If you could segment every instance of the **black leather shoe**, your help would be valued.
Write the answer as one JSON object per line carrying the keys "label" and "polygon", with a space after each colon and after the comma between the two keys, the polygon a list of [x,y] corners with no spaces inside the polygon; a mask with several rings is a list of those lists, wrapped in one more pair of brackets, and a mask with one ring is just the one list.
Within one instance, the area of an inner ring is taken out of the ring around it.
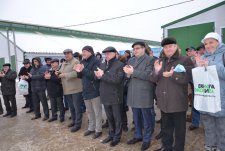
{"label": "black leather shoe", "polygon": [[5,117],[12,115],[11,114],[11,113],[7,113],[2,116]]}
{"label": "black leather shoe", "polygon": [[134,144],[138,142],[142,141],[142,138],[136,139],[138,138],[133,138],[126,143],[129,145]]}
{"label": "black leather shoe", "polygon": [[61,118],[60,121],[61,123],[64,122],[64,118]]}
{"label": "black leather shoe", "polygon": [[122,128],[124,132],[127,132],[128,131],[128,127],[127,126],[123,126],[123,128]]}
{"label": "black leather shoe", "polygon": [[49,119],[49,117],[45,117],[41,120],[45,121]]}
{"label": "black leather shoe", "polygon": [[200,127],[196,127],[192,125],[191,126],[190,125],[188,129],[191,131],[199,128]]}
{"label": "black leather shoe", "polygon": [[16,114],[11,114],[10,118],[11,117],[12,118],[18,115]]}
{"label": "black leather shoe", "polygon": [[52,122],[57,120],[57,118],[52,118],[48,120],[48,122]]}
{"label": "black leather shoe", "polygon": [[95,139],[101,136],[102,134],[102,132],[97,132],[93,135],[93,139]]}
{"label": "black leather shoe", "polygon": [[117,140],[115,141],[113,140],[110,144],[111,147],[113,147],[117,145],[120,141],[121,140]]}
{"label": "black leather shoe", "polygon": [[92,131],[88,130],[84,133],[84,136],[88,136],[95,132],[96,131]]}
{"label": "black leather shoe", "polygon": [[31,119],[31,120],[35,120],[41,118],[41,116],[36,116]]}
{"label": "black leather shoe", "polygon": [[67,126],[69,127],[73,127],[74,125],[74,123],[71,123]]}
{"label": "black leather shoe", "polygon": [[28,108],[30,106],[26,105],[21,108],[23,109]]}
{"label": "black leather shoe", "polygon": [[150,146],[150,143],[148,142],[143,142],[142,146],[141,147],[141,151],[147,150]]}
{"label": "black leather shoe", "polygon": [[33,111],[34,110],[29,110],[25,113],[32,113]]}
{"label": "black leather shoe", "polygon": [[161,130],[159,134],[155,136],[155,139],[159,140],[160,139],[163,137],[163,132],[162,134]]}
{"label": "black leather shoe", "polygon": [[105,124],[102,125],[102,128],[108,128],[109,127],[108,122],[107,120],[105,123]]}
{"label": "black leather shoe", "polygon": [[112,137],[108,137],[101,142],[104,144],[105,144],[113,140],[113,138]]}
{"label": "black leather shoe", "polygon": [[71,130],[71,132],[76,132],[81,128],[79,127],[72,127]]}

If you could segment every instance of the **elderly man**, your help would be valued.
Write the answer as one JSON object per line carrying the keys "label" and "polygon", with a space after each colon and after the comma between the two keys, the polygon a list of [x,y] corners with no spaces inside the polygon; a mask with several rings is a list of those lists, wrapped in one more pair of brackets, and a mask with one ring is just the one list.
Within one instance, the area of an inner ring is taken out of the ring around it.
{"label": "elderly man", "polygon": [[[7,113],[4,115],[2,116],[5,117],[7,116],[14,117],[17,115],[17,108],[15,94],[16,96],[16,89],[15,85],[17,74],[14,70],[13,72],[10,68],[12,66],[8,63],[4,64],[3,65],[3,71],[0,72],[0,75],[1,89]],[[11,102],[11,106],[10,104]]]}
{"label": "elderly man", "polygon": [[71,132],[76,132],[81,128],[82,120],[81,102],[82,100],[82,86],[81,79],[78,78],[77,72],[73,70],[73,67],[77,64],[79,64],[79,61],[73,57],[73,52],[71,49],[67,49],[63,51],[65,58],[66,61],[62,63],[61,69],[58,71],[56,71],[56,74],[61,78],[63,89],[63,91],[65,98],[68,102],[71,114],[72,121],[73,122],[69,124],[68,127],[72,127],[71,130]]}
{"label": "elderly man", "polygon": [[122,132],[122,109],[123,87],[123,83],[124,75],[123,68],[124,64],[117,59],[116,60],[116,56],[117,50],[113,47],[108,47],[103,50],[105,54],[106,61],[95,71],[95,74],[98,79],[100,79],[100,96],[101,102],[104,106],[109,126],[109,134],[107,138],[102,141],[103,144],[107,143],[111,141],[110,147],[111,146],[112,147],[117,145],[120,141]]}
{"label": "elderly man", "polygon": [[87,112],[88,120],[89,120],[88,125],[88,129],[84,134],[84,136],[87,136],[93,133],[94,133],[93,138],[94,139],[98,138],[102,133],[102,107],[100,101],[99,84],[99,80],[95,78],[95,76],[94,72],[100,65],[100,61],[96,59],[93,49],[91,46],[87,46],[83,47],[82,52],[83,59],[81,62],[81,64],[77,64],[74,66],[74,70],[79,73],[80,78],[82,78],[83,90],[83,98],[85,102]]}
{"label": "elderly man", "polygon": [[[154,64],[154,71],[150,74],[150,78],[152,81],[157,83],[156,89],[157,101],[158,106],[161,111],[162,119],[162,123],[164,127],[162,130],[163,135],[162,140],[162,148],[155,150],[158,151],[184,151],[185,142],[186,122],[186,112],[188,108],[188,82],[192,80],[191,70],[193,66],[193,62],[191,61],[190,57],[184,57],[180,55],[176,41],[176,39],[172,38],[166,38],[162,40],[161,45],[163,49],[161,56]],[[174,136],[174,130],[175,132],[175,145],[173,148]]]}
{"label": "elderly man", "polygon": [[[131,58],[128,62],[128,65],[127,65],[123,68],[125,72],[130,79],[128,85],[128,91],[127,104],[132,107],[134,124],[135,124],[135,128],[134,137],[126,143],[130,145],[131,145],[143,140],[143,144],[142,145],[141,150],[145,150],[149,148],[151,141],[151,137],[153,132],[154,118],[154,95],[153,93],[154,85],[149,79],[149,75],[153,68],[154,61],[153,57],[149,57],[145,52],[146,52],[145,47],[145,43],[140,41],[141,42],[135,42],[132,46],[134,54],[135,57]],[[142,129],[144,126],[144,133],[142,136]],[[141,124],[143,123],[144,125]]]}

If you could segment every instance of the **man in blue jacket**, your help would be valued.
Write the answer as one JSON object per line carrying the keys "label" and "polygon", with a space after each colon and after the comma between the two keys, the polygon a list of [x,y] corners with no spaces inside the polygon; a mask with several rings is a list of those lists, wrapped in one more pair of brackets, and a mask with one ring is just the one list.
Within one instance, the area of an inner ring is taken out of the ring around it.
{"label": "man in blue jacket", "polygon": [[36,57],[32,59],[32,68],[30,73],[28,74],[31,79],[31,86],[33,103],[34,107],[34,111],[35,115],[32,119],[33,120],[40,118],[41,118],[40,107],[40,103],[41,101],[44,113],[45,117],[44,115],[43,121],[47,120],[49,117],[49,110],[47,102],[47,98],[45,93],[46,87],[46,81],[44,78],[44,74],[46,70],[46,69],[41,63],[41,59],[38,57]]}

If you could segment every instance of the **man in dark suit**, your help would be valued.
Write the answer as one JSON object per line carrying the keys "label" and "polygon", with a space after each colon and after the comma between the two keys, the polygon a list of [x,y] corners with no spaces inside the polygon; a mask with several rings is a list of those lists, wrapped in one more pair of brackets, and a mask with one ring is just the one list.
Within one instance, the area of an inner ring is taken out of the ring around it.
{"label": "man in dark suit", "polygon": [[7,113],[4,115],[2,116],[5,117],[9,116],[11,117],[15,117],[17,114],[17,108],[15,94],[16,96],[16,87],[15,85],[17,74],[16,72],[11,70],[11,65],[8,63],[4,64],[3,65],[3,71],[1,71],[0,75],[1,89]]}
{"label": "man in dark suit", "polygon": [[123,85],[124,75],[123,68],[124,64],[117,59],[116,60],[116,56],[117,50],[113,47],[108,47],[103,50],[103,53],[105,53],[106,61],[100,66],[100,70],[98,67],[97,70],[99,71],[95,71],[95,74],[98,79],[100,79],[100,98],[101,102],[104,106],[109,126],[109,134],[107,138],[102,141],[103,144],[107,143],[111,141],[110,147],[111,146],[112,147],[117,145],[120,141],[122,133],[122,107],[123,89]]}

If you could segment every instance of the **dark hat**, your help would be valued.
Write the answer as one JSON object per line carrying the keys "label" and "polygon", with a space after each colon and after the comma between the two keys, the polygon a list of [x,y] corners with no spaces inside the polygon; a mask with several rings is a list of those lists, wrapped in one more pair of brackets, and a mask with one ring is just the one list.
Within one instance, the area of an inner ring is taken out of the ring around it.
{"label": "dark hat", "polygon": [[198,51],[203,48],[204,50],[205,48],[204,44],[201,45],[196,48],[197,52]]}
{"label": "dark hat", "polygon": [[146,46],[145,43],[146,42],[138,41],[132,44],[132,49],[135,45],[139,45],[145,47]]}
{"label": "dark hat", "polygon": [[66,49],[62,52],[65,53],[73,53],[73,50],[71,49]]}
{"label": "dark hat", "polygon": [[193,51],[197,50],[192,46],[190,47],[189,47],[185,49],[186,51],[191,50],[195,50]]}
{"label": "dark hat", "polygon": [[75,58],[80,57],[80,53],[79,52],[75,52],[73,55]]}
{"label": "dark hat", "polygon": [[92,54],[94,54],[93,48],[90,46],[84,46],[82,49],[82,51],[85,50],[91,53]]}
{"label": "dark hat", "polygon": [[24,59],[23,64],[30,64],[30,60],[28,59]]}
{"label": "dark hat", "polygon": [[117,50],[115,48],[110,46],[110,47],[105,48],[102,52],[102,53],[111,52],[115,52],[116,54]]}
{"label": "dark hat", "polygon": [[6,63],[2,65],[4,66],[2,67],[6,66],[11,67],[11,64],[10,63]]}
{"label": "dark hat", "polygon": [[53,59],[52,58],[51,63],[58,62],[59,64],[59,59]]}
{"label": "dark hat", "polygon": [[172,37],[166,37],[168,38],[164,38],[161,42],[161,46],[164,47],[166,45],[173,44],[177,44],[176,39]]}
{"label": "dark hat", "polygon": [[61,58],[60,61],[60,63],[65,62],[63,61],[67,61],[63,58]]}
{"label": "dark hat", "polygon": [[46,57],[44,58],[45,62],[50,61],[53,59],[50,57]]}
{"label": "dark hat", "polygon": [[131,53],[130,50],[127,50],[124,52],[130,54]]}

